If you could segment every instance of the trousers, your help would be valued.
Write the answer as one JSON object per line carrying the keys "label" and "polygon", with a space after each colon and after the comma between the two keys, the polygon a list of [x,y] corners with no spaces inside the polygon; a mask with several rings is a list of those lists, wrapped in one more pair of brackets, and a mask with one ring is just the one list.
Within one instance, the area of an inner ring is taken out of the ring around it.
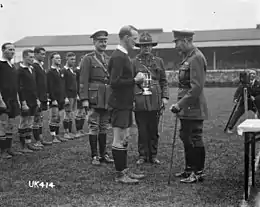
{"label": "trousers", "polygon": [[183,143],[184,147],[184,152],[186,167],[184,168],[194,171],[200,171],[204,169],[205,161],[205,149],[203,141],[203,120],[192,120],[180,119],[181,126],[180,128],[180,132],[179,136]]}
{"label": "trousers", "polygon": [[155,158],[157,154],[158,148],[158,142],[159,138],[158,131],[158,120],[159,122],[158,115],[158,111],[137,111],[139,112],[135,112],[135,117],[138,130],[138,147],[139,157],[144,159],[149,158]]}

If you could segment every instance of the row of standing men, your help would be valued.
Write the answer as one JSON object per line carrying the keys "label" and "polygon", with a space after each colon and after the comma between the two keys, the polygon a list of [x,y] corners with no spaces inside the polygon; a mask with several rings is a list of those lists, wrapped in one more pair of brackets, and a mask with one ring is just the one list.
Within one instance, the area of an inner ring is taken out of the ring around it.
{"label": "row of standing men", "polygon": [[[105,53],[108,36],[107,31],[98,31],[92,35],[95,50],[82,58],[79,71],[74,69],[76,55],[71,52],[67,53],[64,69],[60,70],[61,58],[58,53],[51,53],[51,67],[46,74],[42,65],[45,55],[45,48],[37,48],[33,51],[29,50],[23,51],[23,62],[16,71],[10,63],[15,51],[13,44],[7,43],[2,46],[3,58],[0,63],[0,75],[1,141],[2,158],[17,154],[11,150],[12,132],[14,128],[14,118],[20,113],[19,134],[23,153],[39,149],[44,145],[66,141],[75,137],[72,133],[72,121],[75,116],[75,111],[78,103],[78,112],[75,120],[77,132],[76,137],[84,135],[83,127],[85,118],[85,109],[88,115],[89,140],[93,165],[100,165],[100,162],[114,163],[117,172],[116,181],[124,183],[137,183],[145,176],[131,172],[127,166],[127,147],[133,120],[132,114],[134,110],[138,133],[138,147],[139,157],[137,161],[139,165],[149,161],[154,164],[160,164],[157,154],[159,136],[158,126],[161,113],[168,103],[169,91],[163,60],[151,53],[153,47],[158,43],[153,41],[151,35],[146,32],[142,33],[138,42],[138,31],[132,26],[128,25],[122,28],[119,33],[120,43],[109,58]],[[181,121],[180,137],[184,143],[185,155],[185,170],[175,175],[182,178],[181,182],[190,183],[198,181],[204,174],[205,151],[202,139],[203,120],[207,118],[206,104],[203,91],[206,68],[206,61],[203,55],[192,43],[192,37],[194,33],[184,32],[175,32],[175,39],[176,47],[186,55],[181,65],[179,77],[181,91],[178,95],[178,102],[171,106],[171,111],[178,114]],[[49,128],[52,139],[51,143],[44,141],[42,134],[42,113],[48,109],[48,99],[50,107],[50,119]],[[106,151],[107,132],[111,122],[113,128],[112,159]],[[148,96],[143,95],[143,85],[145,73],[150,75],[149,89],[152,93]],[[59,130],[62,112],[65,108],[65,118],[63,122],[65,132],[64,137],[59,136]],[[128,53],[135,46],[140,47],[140,52],[132,61]],[[31,144],[32,135],[36,139],[36,144]],[[196,107],[204,107],[198,111]],[[99,144],[99,154],[97,149]]]}
{"label": "row of standing men", "polygon": [[[46,145],[51,145],[54,143],[64,142],[68,140],[80,137],[85,135],[83,128],[86,116],[85,111],[80,104],[77,88],[79,76],[79,67],[75,67],[75,53],[68,53],[66,58],[67,60],[66,64],[62,70],[60,68],[61,59],[59,53],[52,53],[51,58],[52,64],[47,73],[43,66],[43,62],[45,58],[45,49],[41,47],[37,47],[33,50],[24,50],[22,55],[24,60],[15,68],[11,61],[15,53],[15,46],[11,43],[6,43],[2,45],[2,57],[0,63],[0,89],[1,95],[0,100],[1,118],[0,133],[1,158],[10,158],[13,156],[40,150]],[[50,116],[49,129],[52,137],[52,141],[47,141],[43,136],[43,115],[50,107]],[[20,115],[20,122],[18,128],[18,132],[21,145],[21,149],[17,152],[12,149],[12,140],[17,128],[15,122],[16,117]],[[63,137],[59,134],[60,122],[62,119],[65,132]],[[73,119],[75,119],[76,134],[72,134],[72,127]],[[32,143],[32,138],[35,138],[35,143]]]}

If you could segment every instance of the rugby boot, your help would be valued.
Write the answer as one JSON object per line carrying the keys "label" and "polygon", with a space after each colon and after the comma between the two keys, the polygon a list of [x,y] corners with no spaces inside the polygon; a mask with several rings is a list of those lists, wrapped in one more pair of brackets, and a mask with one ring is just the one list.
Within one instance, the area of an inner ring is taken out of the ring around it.
{"label": "rugby boot", "polygon": [[68,140],[64,138],[59,135],[56,135],[56,137],[59,141],[63,142],[67,142]]}
{"label": "rugby boot", "polygon": [[42,150],[42,148],[37,146],[35,146],[35,144],[28,143],[27,146],[27,148],[31,150],[36,151]]}
{"label": "rugby boot", "polygon": [[22,145],[21,149],[22,147],[21,152],[24,153],[33,153],[34,151],[30,149],[29,148],[27,143],[26,143],[23,145]]}
{"label": "rugby boot", "polygon": [[75,138],[73,137],[68,133],[65,133],[63,138],[67,140],[73,140]]}
{"label": "rugby boot", "polygon": [[56,137],[58,136],[53,135],[55,136],[52,136],[53,141],[51,142],[54,143],[61,143],[61,141]]}
{"label": "rugby boot", "polygon": [[152,164],[160,165],[162,163],[156,158],[152,158],[151,161]]}
{"label": "rugby boot", "polygon": [[92,159],[91,163],[93,164],[91,165],[96,165],[97,166],[101,164],[100,161],[100,157],[98,156],[94,156]]}
{"label": "rugby boot", "polygon": [[42,148],[45,146],[40,142],[42,141],[36,141],[36,143],[34,143],[34,146]]}
{"label": "rugby boot", "polygon": [[20,152],[14,151],[12,148],[12,140],[13,139],[10,138],[6,139],[6,148],[7,146],[6,151],[9,155],[14,156],[22,155],[22,153]]}
{"label": "rugby boot", "polygon": [[42,132],[39,136],[39,137],[41,144],[45,146],[52,145],[52,143],[53,142],[49,141],[44,140]]}
{"label": "rugby boot", "polygon": [[23,153],[16,151],[12,150],[14,149],[9,148],[8,150],[7,148],[7,153],[12,156],[18,156],[23,154]]}
{"label": "rugby boot", "polygon": [[52,145],[52,142],[43,140],[41,140],[41,144],[45,146],[49,146]]}
{"label": "rugby boot", "polygon": [[12,154],[11,156],[6,150],[3,150],[0,155],[1,158],[4,159],[8,159],[12,158]]}
{"label": "rugby boot", "polygon": [[115,179],[116,182],[124,184],[138,184],[139,182],[139,180],[137,179],[130,178],[126,171],[125,170],[121,172],[117,172],[117,175]]}
{"label": "rugby boot", "polygon": [[175,176],[176,177],[185,178],[189,177],[192,172],[188,169],[186,168],[184,171],[176,173]]}
{"label": "rugby boot", "polygon": [[75,134],[74,134],[70,132],[69,135],[71,140],[75,139]]}
{"label": "rugby boot", "polygon": [[134,173],[129,170],[126,171],[128,172],[126,172],[129,177],[133,179],[141,179],[145,178],[145,175],[143,174],[138,174]]}
{"label": "rugby boot", "polygon": [[77,139],[81,137],[82,136],[83,136],[80,131],[77,131],[75,135],[75,139]]}
{"label": "rugby boot", "polygon": [[141,165],[145,163],[146,161],[147,163],[147,159],[145,158],[140,157],[136,162],[137,165]]}
{"label": "rugby boot", "polygon": [[204,177],[203,171],[197,171],[199,172],[194,173],[196,172],[192,172],[189,177],[181,179],[180,182],[183,183],[191,183],[202,182],[203,180],[203,175]]}
{"label": "rugby boot", "polygon": [[114,160],[107,154],[103,155],[105,156],[100,157],[100,162],[107,163],[114,163]]}

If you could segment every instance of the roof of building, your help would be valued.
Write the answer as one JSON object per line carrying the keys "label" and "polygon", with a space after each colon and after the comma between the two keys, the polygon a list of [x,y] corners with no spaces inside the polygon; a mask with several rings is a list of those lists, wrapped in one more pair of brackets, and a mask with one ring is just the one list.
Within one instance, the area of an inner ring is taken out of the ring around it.
{"label": "roof of building", "polygon": [[[35,45],[48,47],[57,46],[70,46],[87,45],[91,45],[93,44],[92,40],[89,35],[57,35],[55,36],[29,36],[21,39],[14,43],[16,47],[34,47]],[[211,30],[195,31],[194,42],[202,42],[223,41],[228,41],[251,40],[260,40],[260,28],[249,28],[247,29],[231,29],[215,30]],[[150,31],[154,39],[160,43],[171,43],[173,39],[173,35],[172,32],[163,32],[163,30],[159,28],[160,29],[143,29],[140,31]],[[108,41],[108,45],[114,45],[118,44],[119,39],[117,34],[109,34]]]}

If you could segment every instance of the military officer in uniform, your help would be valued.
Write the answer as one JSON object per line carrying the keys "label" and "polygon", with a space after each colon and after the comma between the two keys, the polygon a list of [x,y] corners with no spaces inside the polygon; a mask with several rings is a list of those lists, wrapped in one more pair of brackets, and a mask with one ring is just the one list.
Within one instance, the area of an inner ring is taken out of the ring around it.
{"label": "military officer in uniform", "polygon": [[140,52],[133,61],[134,69],[136,74],[139,72],[146,74],[147,80],[143,83],[148,83],[147,87],[148,87],[150,95],[143,92],[143,86],[139,84],[135,86],[135,116],[136,122],[138,129],[138,145],[139,159],[137,160],[137,164],[142,164],[148,161],[155,164],[161,164],[157,156],[158,142],[159,137],[158,134],[158,126],[160,110],[164,108],[168,104],[169,94],[168,85],[163,60],[160,58],[155,56],[151,53],[152,47],[157,45],[157,42],[152,42],[152,36],[147,32],[143,32],[140,36],[139,42],[135,45],[141,49]]}
{"label": "military officer in uniform", "polygon": [[204,88],[206,77],[206,69],[207,65],[205,57],[200,50],[193,45],[193,32],[183,31],[173,31],[176,50],[180,51],[185,55],[180,65],[179,72],[179,80],[178,99],[177,103],[171,106],[171,110],[174,114],[176,112],[181,124],[180,131],[180,137],[184,145],[186,167],[184,171],[175,175],[178,177],[182,177],[181,182],[184,183],[191,183],[201,181],[204,175],[205,151],[203,140],[203,122],[208,116],[208,112],[206,100],[204,94]]}
{"label": "military officer in uniform", "polygon": [[[108,34],[106,31],[97,31],[89,38],[93,38],[93,42],[96,50],[89,54],[85,55],[81,63],[80,68],[80,97],[82,104],[84,108],[89,108],[89,116],[88,120],[89,128],[89,141],[91,149],[92,157],[92,165],[100,165],[100,162],[113,163],[113,159],[110,158],[106,150],[107,131],[109,126],[110,114],[108,110],[108,98],[110,93],[109,78],[109,74],[107,68],[109,57],[105,53],[106,48],[107,44]],[[99,157],[98,154],[97,147],[97,143],[99,143]]]}

